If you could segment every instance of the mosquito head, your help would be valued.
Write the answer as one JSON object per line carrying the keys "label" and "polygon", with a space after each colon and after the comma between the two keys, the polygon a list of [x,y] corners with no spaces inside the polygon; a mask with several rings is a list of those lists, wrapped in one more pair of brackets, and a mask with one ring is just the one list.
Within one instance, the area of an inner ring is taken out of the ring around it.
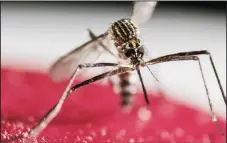
{"label": "mosquito head", "polygon": [[131,62],[131,63],[135,64],[140,62],[140,58],[141,60],[144,54],[144,49],[142,45],[140,44],[140,40],[132,40],[128,42],[123,49],[124,49],[123,52],[125,57],[129,59]]}

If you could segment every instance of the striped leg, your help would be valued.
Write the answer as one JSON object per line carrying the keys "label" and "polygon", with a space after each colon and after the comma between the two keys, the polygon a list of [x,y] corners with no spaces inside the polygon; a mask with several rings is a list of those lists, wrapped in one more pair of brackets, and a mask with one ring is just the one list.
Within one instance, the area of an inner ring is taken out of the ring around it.
{"label": "striped leg", "polygon": [[227,99],[224,92],[223,88],[221,84],[220,79],[217,72],[212,56],[209,51],[205,50],[200,50],[202,51],[197,51],[183,52],[172,54],[160,57],[160,58],[164,59],[162,58],[167,58],[177,56],[191,56],[196,55],[194,56],[199,55],[208,55],[209,57],[212,68],[215,74],[215,76],[219,86],[219,88],[222,94],[222,97],[226,105],[227,105]]}
{"label": "striped leg", "polygon": [[217,128],[223,138],[224,141],[225,139],[224,134],[220,126],[220,124],[219,124],[215,114],[213,110],[213,105],[212,105],[209,93],[205,79],[203,72],[203,71],[200,60],[197,56],[191,56],[196,53],[194,52],[188,52],[187,54],[185,53],[181,53],[169,55],[164,56],[154,59],[151,60],[145,63],[147,65],[152,65],[161,63],[166,62],[175,61],[192,60],[198,61],[199,66],[203,81],[206,92],[207,97],[211,113],[213,123],[214,121],[215,123]]}
{"label": "striped leg", "polygon": [[[78,71],[83,68],[87,68],[98,67],[110,66],[114,67],[118,66],[118,64],[112,63],[96,63],[94,64],[88,63],[86,64],[82,64],[77,67],[64,92],[57,104],[54,105],[45,115],[30,131],[30,132],[25,134],[24,137],[36,137],[48,124],[54,117],[56,117],[60,110],[65,100],[68,96],[71,93],[75,90],[90,83],[94,82],[101,79],[106,78],[103,76],[107,74],[102,74],[100,75],[85,81],[80,84],[77,85],[70,89],[71,86],[74,80],[77,75]],[[120,68],[119,69],[111,72],[107,72],[111,75],[120,73],[126,71],[126,69]],[[129,70],[128,68],[127,70]]]}

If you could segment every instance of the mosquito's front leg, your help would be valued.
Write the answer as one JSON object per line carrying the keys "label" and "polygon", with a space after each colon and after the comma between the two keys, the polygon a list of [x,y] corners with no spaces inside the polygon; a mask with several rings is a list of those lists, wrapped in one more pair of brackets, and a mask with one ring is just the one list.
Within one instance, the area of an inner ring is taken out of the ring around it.
{"label": "mosquito's front leg", "polygon": [[205,50],[201,50],[199,51],[195,51],[183,52],[167,55],[159,58],[161,58],[173,56],[186,56],[201,55],[209,55],[210,62],[211,64],[216,77],[216,79],[218,83],[220,90],[222,94],[222,97],[225,103],[226,106],[227,104],[227,99],[224,92],[223,88],[221,84],[220,79],[217,72],[212,56],[209,51]]}
{"label": "mosquito's front leg", "polygon": [[110,66],[114,67],[118,66],[118,64],[112,63],[99,63],[91,64],[93,63],[88,63],[86,64],[81,64],[77,67],[70,80],[62,95],[57,104],[54,105],[45,115],[29,132],[24,135],[24,137],[36,137],[47,125],[59,112],[66,98],[71,92],[70,88],[74,80],[77,75],[78,71],[83,68],[87,68],[98,67]]}
{"label": "mosquito's front leg", "polygon": [[199,57],[197,56],[188,55],[180,53],[181,54],[173,54],[164,56],[154,59],[151,60],[145,63],[147,65],[152,65],[166,62],[175,61],[191,60],[198,61],[200,70],[202,77],[207,96],[210,109],[212,117],[212,121],[214,121],[218,130],[223,138],[224,141],[225,139],[224,134],[217,120],[215,113],[214,114],[213,108],[210,97],[209,93],[205,79],[203,71]]}

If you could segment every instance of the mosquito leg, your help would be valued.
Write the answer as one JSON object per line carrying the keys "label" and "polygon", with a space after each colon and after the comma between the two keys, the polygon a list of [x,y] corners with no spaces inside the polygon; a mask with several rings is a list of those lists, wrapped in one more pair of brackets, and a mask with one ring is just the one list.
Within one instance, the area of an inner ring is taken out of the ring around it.
{"label": "mosquito leg", "polygon": [[106,72],[102,74],[96,76],[87,80],[86,80],[83,82],[74,86],[69,90],[68,94],[72,93],[73,92],[79,88],[80,88],[86,85],[94,82],[105,78],[108,77],[115,75],[124,73],[134,70],[133,68],[127,67],[120,67],[119,69],[110,71],[108,72]]}
{"label": "mosquito leg", "polygon": [[198,61],[203,81],[206,92],[207,97],[211,113],[212,117],[212,121],[215,122],[217,128],[224,140],[225,140],[224,134],[219,124],[215,114],[213,110],[213,105],[212,105],[209,93],[205,79],[203,71],[200,60],[197,56],[193,56],[189,55],[190,56],[186,56],[180,55],[182,56],[176,55],[166,55],[168,56],[163,56],[149,61],[145,63],[147,64],[145,65],[150,65],[162,63],[164,62],[177,61],[190,60],[194,60]]}
{"label": "mosquito leg", "polygon": [[[108,52],[113,56],[116,57],[116,56],[112,51],[111,52],[109,48],[105,46],[102,42],[99,42],[100,45]],[[97,37],[98,36],[94,36],[96,35],[89,29],[88,28],[89,35],[91,39],[96,39]]]}
{"label": "mosquito leg", "polygon": [[58,113],[60,110],[64,101],[66,98],[71,92],[70,88],[74,80],[77,75],[78,71],[83,68],[87,68],[98,67],[110,66],[115,67],[113,66],[118,66],[118,64],[112,63],[96,63],[94,64],[88,63],[86,64],[82,64],[77,67],[70,80],[62,95],[57,104],[54,105],[45,115],[28,133],[23,136],[28,137],[36,137],[47,125]]}
{"label": "mosquito leg", "polygon": [[219,88],[222,94],[222,97],[225,103],[226,106],[227,104],[227,99],[224,92],[223,88],[221,84],[220,79],[217,72],[212,56],[209,51],[205,50],[200,50],[202,51],[197,51],[183,52],[172,54],[164,56],[162,57],[177,56],[183,56],[198,55],[209,55],[210,62],[212,66],[212,68],[215,74],[217,82],[218,82]]}
{"label": "mosquito leg", "polygon": [[145,100],[147,104],[148,107],[150,104],[147,94],[146,88],[145,88],[144,84],[141,73],[139,68],[137,68],[137,71],[139,78],[141,82],[142,87],[145,98]]}
{"label": "mosquito leg", "polygon": [[153,59],[148,61],[143,64],[146,64],[142,66],[153,65],[158,64],[166,62],[177,61],[183,61],[187,60],[185,61],[192,60],[198,60],[198,57],[196,56],[178,56],[166,55],[168,56],[164,56]]}
{"label": "mosquito leg", "polygon": [[199,65],[201,74],[202,76],[203,81],[206,92],[207,97],[210,109],[212,116],[212,121],[215,122],[217,128],[223,138],[224,142],[225,140],[224,134],[219,124],[215,114],[213,110],[213,106],[211,101],[209,93],[205,79],[203,71],[200,60],[198,60]]}
{"label": "mosquito leg", "polygon": [[212,56],[210,52],[206,50],[203,50],[199,51],[193,51],[187,52],[177,53],[182,55],[186,54],[184,55],[209,55],[210,62],[212,66],[214,72],[218,83],[219,85],[219,87],[221,91],[223,99],[226,105],[227,103],[227,99],[224,93],[224,91],[220,81],[220,79],[217,72],[214,62]]}

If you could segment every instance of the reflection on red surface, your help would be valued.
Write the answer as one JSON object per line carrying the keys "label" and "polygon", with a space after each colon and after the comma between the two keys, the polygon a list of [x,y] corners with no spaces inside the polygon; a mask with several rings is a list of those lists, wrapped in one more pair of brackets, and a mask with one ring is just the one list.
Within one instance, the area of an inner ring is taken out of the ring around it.
{"label": "reflection on red surface", "polygon": [[[63,142],[71,143],[76,142],[135,142],[157,142],[161,143],[172,142],[204,142],[208,143],[223,142],[215,126],[211,121],[210,116],[206,114],[175,102],[167,100],[164,96],[150,96],[151,108],[152,112],[151,119],[145,122],[140,121],[138,117],[138,110],[146,104],[141,93],[136,95],[137,100],[131,113],[127,114],[122,113],[119,104],[119,96],[115,94],[110,86],[102,86],[95,84],[91,84],[73,93],[66,101],[60,113],[39,136],[36,140],[39,142],[54,142],[58,143]],[[1,69],[2,79],[2,89],[1,93],[2,97],[1,136],[1,141],[7,142],[13,137],[26,131],[31,127],[56,103],[64,89],[66,82],[62,83],[53,83],[48,77],[48,75],[23,71],[22,72],[6,69]],[[221,121],[221,127],[225,130],[226,121]]]}

